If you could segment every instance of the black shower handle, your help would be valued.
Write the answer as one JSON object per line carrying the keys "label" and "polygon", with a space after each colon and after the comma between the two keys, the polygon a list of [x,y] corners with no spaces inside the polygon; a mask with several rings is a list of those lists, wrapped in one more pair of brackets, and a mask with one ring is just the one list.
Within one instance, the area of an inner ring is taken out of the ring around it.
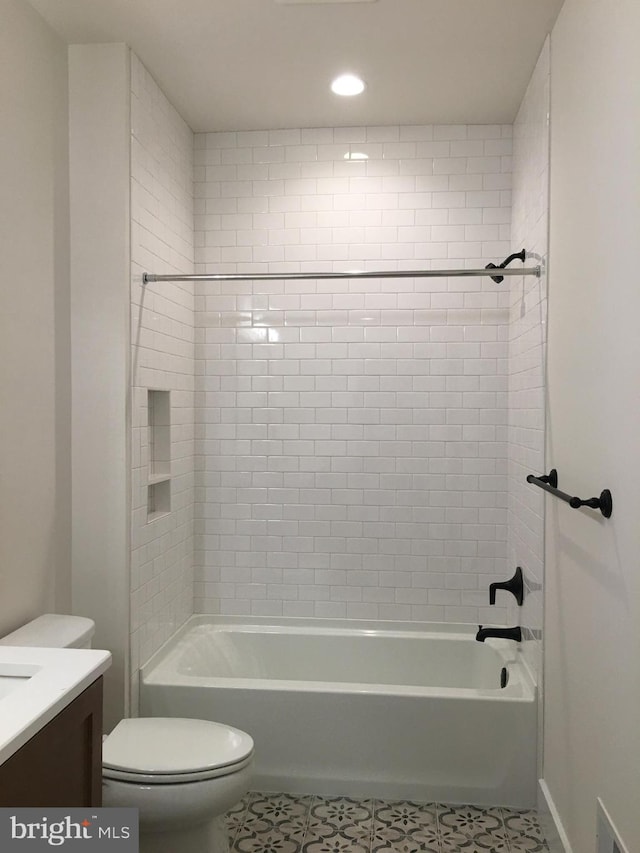
{"label": "black shower handle", "polygon": [[494,605],[496,600],[496,590],[501,589],[512,593],[516,599],[519,606],[523,605],[524,592],[523,575],[521,567],[517,567],[513,576],[510,580],[503,582],[498,582],[490,584],[489,590],[490,598],[490,605]]}

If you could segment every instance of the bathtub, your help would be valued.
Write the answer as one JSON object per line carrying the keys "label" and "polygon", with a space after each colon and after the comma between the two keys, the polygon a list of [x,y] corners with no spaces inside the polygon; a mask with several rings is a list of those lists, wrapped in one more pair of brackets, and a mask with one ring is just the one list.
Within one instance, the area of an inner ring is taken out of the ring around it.
{"label": "bathtub", "polygon": [[478,644],[473,626],[429,623],[370,623],[357,621],[195,616],[142,668],[140,690],[141,714],[148,716],[179,716],[220,721],[246,730],[255,740],[255,790],[387,798],[532,808],[535,804],[536,774],[536,693],[516,643],[497,639]]}

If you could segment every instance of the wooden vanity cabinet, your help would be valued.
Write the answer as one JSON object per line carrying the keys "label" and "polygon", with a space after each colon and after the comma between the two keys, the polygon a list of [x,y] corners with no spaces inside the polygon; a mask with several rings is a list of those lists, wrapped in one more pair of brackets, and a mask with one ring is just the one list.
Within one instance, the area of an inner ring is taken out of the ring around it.
{"label": "wooden vanity cabinet", "polygon": [[102,701],[103,681],[101,676],[0,766],[0,807],[64,807],[102,806]]}

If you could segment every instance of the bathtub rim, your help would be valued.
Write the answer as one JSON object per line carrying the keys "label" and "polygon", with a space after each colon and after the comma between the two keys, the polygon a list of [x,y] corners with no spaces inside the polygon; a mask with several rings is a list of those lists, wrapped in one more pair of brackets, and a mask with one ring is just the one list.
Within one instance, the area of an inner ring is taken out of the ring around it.
{"label": "bathtub rim", "polygon": [[456,688],[352,682],[314,681],[182,675],[172,668],[167,671],[168,660],[183,638],[194,629],[203,625],[221,629],[230,628],[248,633],[285,633],[294,634],[300,631],[317,636],[329,634],[339,636],[354,634],[408,636],[423,635],[468,642],[475,637],[476,627],[465,623],[405,622],[386,620],[358,620],[327,618],[237,616],[197,614],[188,618],[183,624],[140,669],[139,675],[141,692],[145,686],[173,686],[200,688],[209,687],[226,690],[244,690],[358,694],[415,697],[457,698],[469,701],[497,701],[526,703],[535,702],[537,690],[521,649],[512,642],[493,638],[486,641],[509,668],[510,680],[506,688]]}

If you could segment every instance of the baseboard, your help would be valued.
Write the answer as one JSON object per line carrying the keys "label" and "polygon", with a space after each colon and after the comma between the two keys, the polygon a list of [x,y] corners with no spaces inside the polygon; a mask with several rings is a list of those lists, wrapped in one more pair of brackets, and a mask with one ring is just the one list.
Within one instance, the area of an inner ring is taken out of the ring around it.
{"label": "baseboard", "polygon": [[538,792],[538,817],[549,847],[550,853],[574,853],[571,846],[551,794],[544,780],[540,778]]}

